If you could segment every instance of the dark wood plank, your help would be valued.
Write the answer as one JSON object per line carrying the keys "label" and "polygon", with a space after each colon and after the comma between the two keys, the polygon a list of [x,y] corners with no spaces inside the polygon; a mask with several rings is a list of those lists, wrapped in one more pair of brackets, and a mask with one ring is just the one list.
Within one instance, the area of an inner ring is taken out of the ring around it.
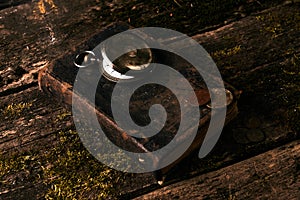
{"label": "dark wood plank", "polygon": [[[51,146],[56,142],[55,136],[52,134],[62,130],[73,127],[71,112],[65,108],[58,102],[44,94],[35,86],[21,92],[9,95],[4,97],[0,97],[1,105],[1,109],[0,117],[1,115],[0,129],[1,133],[0,140],[0,147],[2,155],[10,153],[11,154],[18,152],[23,152],[27,150],[37,150],[47,148],[47,144]],[[11,99],[15,99],[12,103]]]}
{"label": "dark wood plank", "polygon": [[[189,174],[193,176],[213,170],[238,161],[299,138],[299,110],[295,100],[299,99],[297,84],[299,80],[296,69],[292,67],[295,59],[299,54],[299,4],[291,4],[251,16],[251,22],[248,17],[237,23],[231,23],[227,26],[195,37],[210,53],[219,55],[219,60],[215,57],[226,79],[243,91],[239,104],[240,114],[237,120],[225,130],[216,150],[212,153],[208,159],[200,161],[195,154],[169,176],[179,182]],[[99,16],[95,17],[95,12],[104,12],[90,1],[88,7],[78,0],[71,4],[62,1],[58,15],[47,8],[48,15],[44,16],[36,9],[35,4],[27,4],[1,11],[0,27],[1,39],[0,64],[0,83],[1,109],[12,103],[30,102],[32,93],[13,94],[36,85],[36,72],[31,74],[28,84],[22,80],[17,84],[13,83],[22,79],[29,71],[38,69],[72,48],[101,29],[108,21],[99,22]],[[130,185],[121,186],[125,193],[130,190],[134,195],[138,189],[140,194],[158,188],[155,184],[155,180],[142,174],[130,177]],[[56,107],[56,102],[53,102],[37,92],[43,98],[38,104],[41,108],[48,103],[46,110],[53,113],[44,113],[38,109],[34,111],[45,117],[46,123],[40,123],[50,129],[51,124],[56,121],[58,110],[65,112],[61,106]],[[11,121],[7,120],[1,124],[1,137],[3,141],[15,135],[14,131],[9,132],[10,122],[18,126],[19,117]],[[26,198],[26,191],[14,185],[16,192],[4,189],[1,184],[1,192],[6,191],[4,199],[14,199],[16,193]],[[41,138],[39,148],[49,145],[57,138],[45,135]],[[34,148],[36,144],[34,141],[24,149],[18,147],[22,142],[19,137],[14,146],[13,152],[19,149],[21,154],[24,150]],[[241,51],[231,56],[222,56],[219,50],[230,52],[241,44]],[[276,22],[280,22],[283,31],[277,32],[273,37],[272,28],[276,27]],[[300,183],[291,181],[291,186],[283,189],[291,192]],[[280,178],[274,181],[278,186],[275,191],[281,191],[280,186],[282,182]],[[254,189],[256,181],[252,179],[247,186]],[[229,190],[220,189],[220,195],[229,194]],[[21,127],[24,132],[29,134],[31,127]],[[256,165],[258,171],[264,171],[264,166]],[[283,168],[289,166],[289,161],[281,163]],[[62,122],[62,127],[57,126],[54,130],[62,129],[66,126]],[[21,116],[19,120],[27,123],[30,117],[25,120]],[[21,182],[26,189],[32,186]],[[21,97],[22,101],[15,100],[16,96]],[[289,198],[283,190],[283,197]],[[52,43],[53,35],[53,31],[56,40]],[[35,129],[39,130],[39,125],[35,124]],[[267,17],[265,22],[260,16]],[[17,131],[20,127],[10,128]],[[22,89],[22,85],[29,86]],[[128,18],[122,18],[125,22]],[[247,40],[253,41],[248,44]],[[286,55],[283,49],[287,50]],[[255,50],[257,45],[259,50]],[[39,133],[33,135],[37,137]],[[143,180],[143,184],[138,180]]]}
{"label": "dark wood plank", "polygon": [[[198,33],[200,30],[205,31],[214,29],[232,21],[240,19],[241,15],[245,16],[258,10],[262,10],[268,7],[280,4],[281,0],[272,1],[270,0],[259,3],[255,1],[244,2],[243,5],[237,5],[229,10],[225,13],[226,19],[220,19],[214,23],[211,27],[204,28],[208,24],[196,24],[185,21],[180,23],[173,18],[169,23],[165,24],[161,19],[163,17],[169,17],[169,11],[165,10],[159,13],[156,13],[157,8],[155,4],[142,2],[136,3],[135,1],[129,2],[116,1],[112,2],[105,2],[90,0],[74,0],[72,4],[61,1],[59,2],[38,0],[30,2],[17,6],[1,10],[0,27],[1,38],[0,47],[2,51],[0,53],[0,93],[10,88],[17,88],[19,84],[10,84],[13,82],[19,82],[23,75],[33,70],[67,52],[84,40],[98,32],[102,28],[110,23],[117,21],[127,21],[131,18],[125,13],[132,13],[131,25],[140,27],[146,24],[151,24],[151,26],[160,26],[170,28],[176,27],[187,31],[189,30]],[[5,5],[15,5],[22,2],[28,2],[25,0],[13,0],[1,2]],[[171,8],[175,11],[179,9],[181,13],[183,8]],[[192,10],[198,12],[196,7]],[[190,35],[191,32],[184,32]]]}
{"label": "dark wood plank", "polygon": [[202,175],[167,186],[145,195],[135,198],[136,200],[149,199],[298,199],[300,195],[299,187],[300,187],[300,172],[299,168],[300,164],[300,142],[299,140],[267,152],[222,169]]}
{"label": "dark wood plank", "polygon": [[4,0],[0,2],[0,10],[3,9],[10,7],[15,6],[29,2],[29,0]]}

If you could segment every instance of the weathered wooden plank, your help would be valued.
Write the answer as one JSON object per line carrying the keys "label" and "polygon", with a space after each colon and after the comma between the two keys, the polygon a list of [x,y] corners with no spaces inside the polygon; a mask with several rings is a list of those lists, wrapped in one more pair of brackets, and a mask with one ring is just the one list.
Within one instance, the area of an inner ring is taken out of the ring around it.
{"label": "weathered wooden plank", "polygon": [[[55,143],[55,138],[52,134],[61,130],[70,128],[72,125],[71,113],[57,102],[44,94],[40,92],[37,86],[18,93],[12,94],[4,97],[0,97],[1,104],[0,113],[1,118],[0,127],[1,134],[0,137],[0,144],[1,154],[13,153],[17,151],[22,152],[26,150],[31,150],[35,149],[46,148],[47,143]],[[11,99],[15,100],[12,103]]]}
{"label": "weathered wooden plank", "polygon": [[29,2],[29,0],[4,0],[0,2],[0,10],[6,8],[18,5],[23,4],[27,2]]}
{"label": "weathered wooden plank", "polygon": [[253,14],[246,18],[236,22],[227,25],[217,30],[193,36],[194,39],[204,46],[206,50],[210,52],[212,56],[216,61],[225,79],[237,81],[248,72],[254,72],[273,63],[278,63],[282,62],[286,59],[293,53],[299,52],[299,46],[300,42],[299,35],[299,4],[294,4],[270,8],[262,12]]}
{"label": "weathered wooden plank", "polygon": [[167,186],[145,195],[135,198],[136,200],[149,199],[298,199],[300,195],[300,172],[299,168],[300,164],[300,140],[290,143],[238,163],[221,169]]}
{"label": "weathered wooden plank", "polygon": [[[299,111],[294,102],[298,99],[297,86],[299,79],[289,74],[295,73],[295,69],[289,68],[293,65],[292,58],[299,53],[298,39],[299,27],[297,15],[299,6],[295,3],[291,6],[284,6],[278,16],[274,20],[271,27],[267,20],[261,28],[262,33],[268,33],[269,37],[265,37],[266,40],[259,40],[261,35],[256,33],[261,30],[254,23],[244,26],[244,30],[237,41],[230,43],[230,34],[238,31],[243,21],[237,26],[228,26],[218,29],[218,33],[213,31],[208,32],[210,45],[205,46],[204,42],[200,42],[213,54],[221,55],[220,60],[226,59],[229,63],[218,63],[226,79],[244,91],[239,106],[241,111],[238,119],[233,123],[232,127],[225,130],[222,137],[217,149],[212,153],[210,158],[203,162],[199,161],[196,155],[188,159],[184,165],[180,165],[177,171],[172,173],[172,178],[180,177],[181,179],[187,174],[194,175],[200,172],[205,172],[240,160],[295,139],[299,137],[299,130],[295,131],[297,119],[299,122]],[[0,31],[2,39],[0,45],[1,71],[11,67],[16,72],[7,75],[17,75],[16,78],[2,76],[0,85],[5,87],[2,80],[9,82],[17,81],[23,77],[24,71],[17,67],[21,66],[26,72],[39,67],[75,46],[81,40],[96,32],[102,27],[99,23],[99,18],[93,20],[91,15],[81,13],[93,13],[101,8],[86,6],[80,1],[75,1],[70,5],[62,5],[63,11],[67,13],[66,17],[52,13],[47,16],[48,23],[33,17],[33,7],[26,5],[17,7],[13,9],[1,11]],[[247,46],[247,42],[242,36],[252,26],[256,27],[255,37],[250,37],[251,33],[245,36],[246,38],[259,41],[260,44],[272,44],[272,28],[278,20],[286,18],[286,14],[290,14],[291,24],[284,24],[284,34],[274,34],[275,40],[279,37],[282,41],[270,46],[275,50],[268,51],[270,55],[263,54],[265,48],[255,52],[255,47]],[[231,52],[241,41],[246,47],[242,55],[232,61],[228,57],[224,56],[218,50],[225,50],[226,54]],[[142,188],[141,193],[148,189],[143,186],[153,187],[154,179],[147,180],[141,175],[136,175],[136,179],[143,180],[143,184],[132,179],[131,189]],[[289,51],[281,58],[278,49],[287,49],[286,47],[293,49],[293,45],[296,47],[295,51]],[[51,30],[46,28],[47,23],[55,31],[56,42],[51,43]],[[5,89],[2,98],[19,90],[10,90]],[[272,17],[272,13],[278,12],[274,9],[263,15]],[[256,53],[254,57],[251,53],[249,61],[242,62],[248,58],[248,51]],[[13,198],[16,193],[8,192],[5,197]],[[51,26],[54,22],[50,18],[62,18],[56,21],[57,26]],[[4,102],[14,101],[14,96],[9,96]],[[248,187],[255,187],[255,180]],[[280,43],[285,41],[285,35],[289,38],[286,43]],[[268,143],[263,142],[265,138],[269,138]],[[278,56],[270,56],[275,51]],[[277,105],[276,109],[272,111],[273,105]],[[244,64],[247,66],[244,71],[242,68]],[[258,170],[264,168],[259,164]],[[230,67],[230,62],[236,64]],[[21,188],[17,193],[22,194]],[[296,42],[291,41],[294,36]],[[26,50],[28,45],[30,51]],[[8,127],[10,122],[6,121]],[[42,19],[42,15],[37,15]],[[265,91],[270,91],[266,95]],[[286,99],[288,103],[283,103]],[[295,109],[295,112],[289,112]],[[288,163],[282,163],[283,166]],[[40,39],[35,36],[38,35]]]}
{"label": "weathered wooden plank", "polygon": [[[3,200],[10,200],[21,199],[19,200],[25,199],[23,200],[30,199],[43,199],[44,197],[43,193],[45,193],[46,192],[48,188],[42,183],[44,182],[39,182],[35,184],[34,184],[30,182],[26,182],[28,183],[23,183],[21,186],[13,188],[14,189],[9,189],[1,191],[0,192],[0,199]],[[18,174],[15,175],[18,176]]]}
{"label": "weathered wooden plank", "polygon": [[[131,17],[131,25],[136,26],[143,26],[146,24],[151,24],[151,26],[160,26],[170,28],[176,27],[181,30],[185,30],[187,34],[191,34],[192,30],[197,33],[208,24],[191,23],[189,18],[179,22],[174,17],[170,17],[170,11],[166,10],[159,12],[155,3],[147,2],[123,1],[105,2],[90,0],[74,0],[72,4],[68,2],[58,1],[47,1],[39,0],[1,10],[0,27],[1,38],[0,47],[0,82],[1,92],[9,88],[15,88],[18,84],[9,85],[13,82],[18,82],[22,76],[32,70],[37,69],[41,63],[47,63],[68,51],[79,44],[81,40],[85,39],[98,32],[103,27],[111,22],[120,21],[128,21]],[[268,7],[280,4],[282,0],[273,1],[270,0],[259,3],[254,1],[246,1],[241,5],[236,5],[236,7],[232,7],[223,14],[226,18],[216,21],[217,27],[221,26],[225,23],[239,19],[241,15],[245,16],[258,10],[262,10]],[[11,1],[3,1],[4,5],[15,5],[21,2],[26,2],[19,0],[13,0]],[[201,18],[198,13],[197,6],[184,5],[198,14],[191,17]],[[167,18],[173,19],[167,23],[161,22],[161,17]],[[172,8],[173,11],[185,12],[182,7]],[[214,25],[206,30],[215,29]],[[129,17],[127,13],[132,13]]]}

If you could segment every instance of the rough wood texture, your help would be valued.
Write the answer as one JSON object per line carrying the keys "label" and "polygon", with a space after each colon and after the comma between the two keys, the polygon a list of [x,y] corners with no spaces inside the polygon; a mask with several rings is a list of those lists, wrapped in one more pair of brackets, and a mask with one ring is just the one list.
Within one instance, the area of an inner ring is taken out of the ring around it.
{"label": "rough wood texture", "polygon": [[136,200],[151,199],[298,199],[300,195],[299,186],[300,188],[300,140],[288,144],[249,159],[219,170],[202,175],[167,186],[145,195],[135,198]]}
{"label": "rough wood texture", "polygon": [[[60,130],[71,128],[72,124],[70,113],[62,120],[59,119],[59,115],[69,112],[67,110],[58,104],[53,104],[53,100],[46,95],[40,92],[37,86],[35,86],[21,92],[13,94],[0,98],[2,105],[12,105],[11,99],[13,99],[13,105],[20,105],[25,104],[26,108],[18,113],[18,109],[16,107],[15,111],[9,110],[0,114],[2,120],[0,126],[1,133],[0,144],[1,153],[4,154],[12,153],[16,151],[23,152],[26,150],[30,150],[43,148],[47,148],[47,143],[52,140],[55,141],[54,133]],[[51,141],[49,145],[51,146]]]}
{"label": "rough wood texture", "polygon": [[[199,160],[196,154],[192,155],[171,172],[168,181],[175,182],[217,169],[219,173],[214,176],[214,172],[207,174],[208,180],[200,179],[212,185],[214,193],[201,187],[208,197],[229,198],[234,195],[248,198],[262,198],[273,197],[297,199],[299,192],[299,166],[294,163],[299,163],[299,142],[289,143],[299,138],[299,81],[299,4],[288,3],[262,12],[227,21],[227,25],[222,24],[211,28],[209,32],[194,37],[208,50],[216,61],[225,79],[243,91],[239,104],[240,113],[237,119],[225,129],[214,151],[205,159]],[[122,18],[114,15],[108,20],[104,20],[113,13],[120,13],[125,10],[126,5],[116,1],[110,4],[100,6],[94,1],[74,0],[72,4],[60,0],[58,10],[46,8],[47,14],[40,12],[36,2],[1,10],[0,27],[0,87],[1,111],[7,109],[10,104],[33,103],[25,111],[8,117],[1,114],[0,131],[0,149],[7,159],[14,155],[21,155],[28,150],[36,150],[43,154],[48,150],[56,148],[59,141],[55,132],[72,126],[69,114],[62,120],[61,116],[70,112],[37,90],[37,71],[58,57],[66,54],[83,40],[94,34],[107,24],[116,20],[127,21],[129,16],[122,14]],[[37,177],[40,164],[33,160],[29,171],[22,170],[8,173],[0,178],[0,199],[15,199],[42,198],[51,185],[43,185],[38,181],[34,182],[32,177]],[[149,174],[131,175],[121,187],[123,195],[121,199],[135,197],[159,188]],[[155,15],[155,10],[148,13],[143,9],[150,9],[141,2],[132,13],[141,12],[147,21],[131,19],[134,26],[145,25],[163,25],[162,14]],[[181,22],[173,20],[169,27],[177,25],[182,29],[194,27],[195,35],[199,29],[195,23],[184,21],[184,27]],[[249,170],[247,178],[235,165],[230,165],[242,160],[252,167],[244,167]],[[268,5],[261,1],[260,10],[274,4],[266,1]],[[265,163],[274,164],[274,169],[281,169],[277,173]],[[253,158],[257,162],[254,166],[252,160],[245,160],[258,154],[262,154]],[[232,180],[241,180],[241,186],[234,184]],[[224,174],[226,170],[231,173],[227,180]],[[219,181],[217,185],[213,185],[218,178],[226,182]],[[179,198],[187,194],[178,192]],[[272,151],[274,160],[269,159]],[[258,5],[257,1],[248,1],[253,3]],[[184,184],[189,184],[189,180],[185,180]],[[291,155],[296,156],[294,162]],[[263,152],[278,147],[266,153]],[[170,193],[175,196],[175,190]],[[231,191],[232,186],[237,189]]]}

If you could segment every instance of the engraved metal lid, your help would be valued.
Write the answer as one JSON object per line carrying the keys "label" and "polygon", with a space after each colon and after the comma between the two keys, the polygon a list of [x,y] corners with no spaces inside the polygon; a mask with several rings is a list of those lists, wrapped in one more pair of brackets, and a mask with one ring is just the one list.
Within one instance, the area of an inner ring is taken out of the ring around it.
{"label": "engraved metal lid", "polygon": [[[116,39],[105,42],[101,49],[101,53],[103,60],[102,65],[100,68],[105,78],[111,81],[116,82],[120,80],[132,80],[140,78],[146,73],[151,71],[150,63],[152,62],[153,58],[152,51],[144,41],[139,36],[127,33],[129,34],[123,34],[115,38]],[[128,52],[124,54],[118,57],[118,52]]]}

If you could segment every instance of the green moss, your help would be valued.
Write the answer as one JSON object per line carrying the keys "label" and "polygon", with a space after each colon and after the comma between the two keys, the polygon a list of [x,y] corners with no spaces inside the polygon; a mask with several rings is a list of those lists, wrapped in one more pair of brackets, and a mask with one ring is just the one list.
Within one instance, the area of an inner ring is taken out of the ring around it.
{"label": "green moss", "polygon": [[56,122],[61,121],[67,118],[68,117],[70,117],[72,115],[71,112],[66,112],[68,111],[64,112],[60,114],[59,113],[56,117]]}
{"label": "green moss", "polygon": [[239,52],[241,51],[241,45],[237,45],[231,48],[227,48],[213,52],[212,54],[211,52],[211,55],[213,58],[218,60],[222,58],[229,57],[235,55]]}
{"label": "green moss", "polygon": [[19,117],[20,115],[26,111],[28,111],[32,105],[31,101],[30,103],[16,103],[18,104],[13,103],[6,106],[0,110],[1,115],[6,119],[10,119],[15,117]]}
{"label": "green moss", "polygon": [[2,154],[0,157],[1,162],[0,163],[0,177],[2,177],[8,174],[8,173],[12,173],[23,170],[28,170],[29,165],[28,164],[32,161],[36,160],[36,156],[29,153],[25,153],[21,155],[15,155],[11,157],[7,158],[5,158]]}
{"label": "green moss", "polygon": [[299,25],[300,18],[300,14],[299,12],[295,13],[291,12],[292,13],[285,13],[284,17],[280,14],[276,13],[269,13],[268,15],[262,16],[256,16],[256,19],[261,22],[262,22],[263,26],[263,28],[261,31],[271,34],[272,39],[274,39],[283,34],[284,34],[286,28],[291,27],[296,28],[294,29],[300,30],[300,23]]}
{"label": "green moss", "polygon": [[45,199],[98,199],[115,198],[119,194],[116,187],[120,182],[124,180],[125,175],[122,173],[109,168],[102,164],[94,158],[91,155],[82,145],[76,132],[71,130],[66,131],[62,131],[58,133],[59,143],[53,148],[47,151],[39,152],[25,152],[20,155],[15,155],[8,158],[1,156],[0,169],[0,184],[7,185],[9,188],[12,183],[7,183],[5,177],[8,175],[13,176],[20,172],[31,172],[35,169],[35,177],[31,177],[30,182],[37,182],[43,179],[45,187],[49,188],[44,195]]}
{"label": "green moss", "polygon": [[59,132],[60,145],[46,156],[48,161],[46,165],[43,169],[43,173],[47,181],[45,183],[50,186],[50,188],[45,196],[46,199],[81,199],[88,198],[99,199],[106,198],[109,196],[113,196],[117,195],[117,191],[115,189],[115,185],[119,183],[119,181],[123,180],[123,174],[107,167],[103,165],[96,160],[91,155],[82,145],[76,132],[70,130],[65,132]]}

